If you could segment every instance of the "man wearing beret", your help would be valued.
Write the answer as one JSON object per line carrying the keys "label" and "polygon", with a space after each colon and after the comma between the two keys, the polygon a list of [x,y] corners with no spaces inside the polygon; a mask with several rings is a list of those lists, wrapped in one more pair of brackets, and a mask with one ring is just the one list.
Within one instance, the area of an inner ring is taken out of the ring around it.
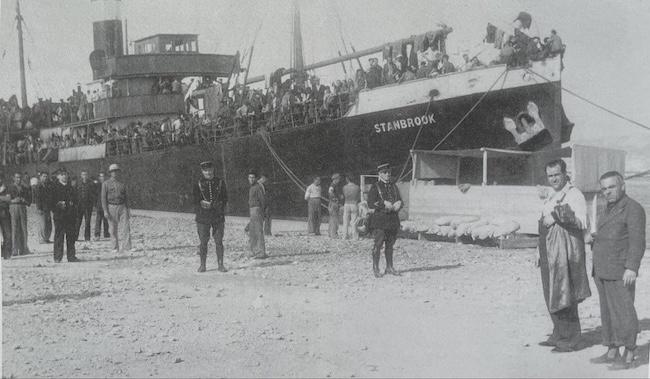
{"label": "man wearing beret", "polygon": [[[646,216],[643,207],[636,201],[626,195],[624,178],[615,170],[602,175],[600,179],[601,191],[607,203],[605,207],[598,207],[595,235],[592,249],[593,255],[593,276],[599,295],[603,343],[609,350],[602,356],[592,359],[592,363],[614,363],[610,368],[616,370],[634,368],[638,363],[635,354],[637,348],[636,339],[640,329],[638,318],[634,305],[635,295],[635,284],[639,269],[646,247]],[[625,346],[624,357],[620,357],[619,347]]]}
{"label": "man wearing beret", "polygon": [[69,182],[69,177],[66,169],[60,169],[57,173],[57,181],[51,185],[50,206],[52,210],[54,223],[54,245],[53,249],[54,261],[57,263],[61,262],[63,256],[64,240],[66,245],[66,254],[68,262],[78,262],[75,252],[75,244],[78,232],[76,231],[77,223],[77,195],[76,190]]}
{"label": "man wearing beret", "polygon": [[197,230],[200,242],[199,250],[200,258],[200,265],[198,272],[206,272],[207,247],[211,232],[215,242],[218,265],[218,271],[222,272],[226,272],[223,261],[224,253],[223,238],[224,234],[225,212],[225,208],[227,201],[227,194],[225,182],[222,179],[215,177],[213,162],[207,161],[200,164],[202,176],[194,187],[193,191],[196,217]]}
{"label": "man wearing beret", "polygon": [[386,265],[385,274],[389,274],[399,276],[399,272],[394,269],[393,264],[393,247],[396,241],[400,226],[400,222],[398,213],[402,206],[402,200],[397,186],[391,182],[391,170],[389,164],[382,164],[378,166],[379,181],[370,188],[368,195],[368,206],[373,212],[370,218],[369,227],[372,231],[374,238],[374,243],[372,252],[373,266],[373,272],[376,278],[382,277],[379,268],[380,253],[383,245],[385,248],[385,253]]}

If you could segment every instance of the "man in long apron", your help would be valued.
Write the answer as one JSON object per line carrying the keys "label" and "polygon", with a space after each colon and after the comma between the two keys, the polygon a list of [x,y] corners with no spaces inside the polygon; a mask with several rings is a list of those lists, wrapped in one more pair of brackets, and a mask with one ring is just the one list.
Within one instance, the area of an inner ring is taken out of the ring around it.
{"label": "man in long apron", "polygon": [[581,329],[577,305],[591,295],[586,271],[584,233],[588,227],[586,211],[586,202],[583,194],[568,181],[565,161],[555,160],[548,163],[545,168],[548,181],[553,190],[545,199],[539,225],[539,243],[540,265],[544,298],[553,323],[553,332],[547,340],[539,344],[543,346],[554,346],[553,352],[570,352],[580,348]]}

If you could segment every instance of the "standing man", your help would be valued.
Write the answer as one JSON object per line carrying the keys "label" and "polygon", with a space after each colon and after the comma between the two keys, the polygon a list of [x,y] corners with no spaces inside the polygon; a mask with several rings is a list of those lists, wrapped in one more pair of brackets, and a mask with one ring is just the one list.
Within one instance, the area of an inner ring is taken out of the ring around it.
{"label": "standing man", "polygon": [[307,221],[308,227],[308,233],[312,233],[316,235],[320,235],[321,213],[320,207],[321,207],[322,190],[320,185],[321,181],[320,177],[315,177],[312,184],[311,184],[306,188],[305,199],[308,203],[308,217]]}
{"label": "standing man", "polygon": [[10,211],[9,212],[11,198],[8,192],[8,188],[4,183],[4,172],[0,172],[0,230],[2,233],[2,241],[1,250],[3,259],[10,259],[12,254],[12,229]]}
{"label": "standing man", "polygon": [[393,264],[393,247],[396,241],[400,226],[400,222],[398,213],[402,206],[402,200],[398,189],[396,185],[390,181],[391,177],[391,170],[389,164],[385,163],[378,166],[379,181],[371,187],[368,196],[368,206],[373,212],[370,218],[369,227],[373,232],[374,242],[372,253],[373,265],[373,273],[377,279],[382,276],[379,270],[379,262],[382,245],[385,246],[386,269],[384,274],[388,274],[399,276],[399,272],[394,269]]}
{"label": "standing man", "polygon": [[52,231],[52,222],[49,196],[50,195],[52,183],[49,178],[49,174],[46,172],[41,172],[39,175],[40,181],[35,191],[34,202],[36,205],[37,211],[39,215],[39,229],[40,243],[43,244],[50,243],[50,238]]}
{"label": "standing man", "polygon": [[328,191],[329,203],[328,208],[329,214],[329,218],[328,233],[330,238],[337,238],[338,233],[340,205],[343,200],[343,196],[340,185],[341,178],[340,174],[336,173],[332,175],[332,181]]}
{"label": "standing man", "polygon": [[545,198],[539,223],[539,242],[540,266],[544,298],[554,326],[552,336],[539,344],[543,346],[554,346],[553,352],[570,352],[576,350],[580,341],[581,331],[578,309],[578,304],[591,295],[586,271],[584,233],[588,226],[586,211],[586,203],[583,194],[568,181],[565,162],[560,159],[547,163],[545,167],[547,178],[552,190]]}
{"label": "standing man", "polygon": [[271,191],[269,191],[268,179],[265,174],[261,174],[258,182],[262,188],[265,195],[265,204],[263,226],[264,236],[272,236],[271,227],[272,220],[271,215]]}
{"label": "standing man", "polygon": [[[593,246],[593,275],[599,295],[603,343],[609,350],[602,356],[592,359],[592,363],[614,363],[611,369],[629,369],[635,366],[636,341],[639,330],[639,322],[634,305],[635,293],[635,283],[646,246],[646,216],[643,208],[638,202],[626,196],[624,179],[621,174],[611,170],[600,177],[601,190],[607,203],[606,207],[601,208],[597,215],[597,226]],[[626,346],[621,360],[619,351],[620,346]]]}
{"label": "standing man", "polygon": [[99,240],[100,236],[100,232],[103,225],[103,234],[104,238],[110,238],[109,230],[109,226],[108,221],[104,213],[102,202],[102,188],[105,181],[105,175],[102,171],[98,175],[98,182],[95,189],[95,202],[96,214],[94,234],[95,239]]}
{"label": "standing man", "polygon": [[27,216],[26,209],[31,203],[31,188],[22,184],[22,176],[19,172],[15,172],[13,179],[13,183],[9,186],[8,191],[11,199],[9,209],[11,218],[12,232],[12,240],[13,256],[30,254],[28,246]]}
{"label": "standing man", "polygon": [[223,242],[225,218],[225,208],[227,201],[227,194],[225,182],[222,179],[215,177],[213,162],[207,161],[200,164],[202,176],[194,187],[194,196],[197,230],[200,241],[199,251],[200,257],[200,265],[198,272],[206,272],[207,247],[211,231],[215,242],[218,262],[218,271],[222,272],[226,272],[223,262],[224,250]]}
{"label": "standing man", "polygon": [[263,213],[266,205],[264,191],[258,182],[258,177],[256,172],[252,170],[248,174],[248,180],[250,185],[249,194],[249,208],[250,212],[249,233],[249,243],[252,257],[256,259],[264,259],[268,257],[265,250],[265,244],[263,230]]}
{"label": "standing man", "polygon": [[80,175],[81,179],[77,184],[76,189],[78,198],[77,211],[77,229],[76,227],[77,234],[79,234],[79,230],[83,220],[85,217],[84,238],[86,242],[90,241],[91,233],[91,218],[93,207],[95,203],[95,191],[93,183],[89,179],[87,171],[82,171]]}
{"label": "standing man", "polygon": [[[109,222],[111,239],[114,253],[129,251],[131,250],[130,222],[130,210],[128,206],[128,201],[126,185],[119,180],[120,169],[117,164],[111,164],[109,167],[110,178],[102,184],[102,207],[105,215]],[[122,229],[118,236],[119,226],[122,225]]]}
{"label": "standing man", "polygon": [[54,225],[55,232],[53,253],[55,263],[60,263],[63,257],[64,239],[66,246],[66,256],[68,262],[80,262],[75,253],[75,244],[78,232],[76,216],[77,216],[77,197],[76,190],[69,182],[69,177],[66,169],[59,169],[57,176],[57,181],[51,186],[50,207],[53,211]]}
{"label": "standing man", "polygon": [[350,234],[349,232],[350,226],[352,229],[352,236],[355,240],[359,238],[359,234],[356,226],[358,214],[358,204],[360,200],[360,187],[351,181],[351,175],[346,175],[345,179],[346,183],[343,187],[343,194],[345,199],[343,217],[343,238],[347,240]]}

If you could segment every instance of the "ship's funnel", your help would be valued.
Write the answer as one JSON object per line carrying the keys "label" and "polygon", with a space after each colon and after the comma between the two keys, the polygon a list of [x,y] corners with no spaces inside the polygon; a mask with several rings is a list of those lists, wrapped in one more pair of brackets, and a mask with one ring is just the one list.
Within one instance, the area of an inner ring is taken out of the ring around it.
{"label": "ship's funnel", "polygon": [[91,0],[93,19],[93,31],[94,51],[103,50],[106,57],[122,56],[124,52],[122,24],[120,17],[122,0]]}

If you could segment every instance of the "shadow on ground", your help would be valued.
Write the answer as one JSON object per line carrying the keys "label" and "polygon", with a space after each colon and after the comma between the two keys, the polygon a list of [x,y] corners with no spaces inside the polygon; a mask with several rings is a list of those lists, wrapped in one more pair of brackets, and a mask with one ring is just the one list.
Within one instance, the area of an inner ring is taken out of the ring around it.
{"label": "shadow on ground", "polygon": [[418,267],[401,270],[399,270],[400,273],[417,272],[422,272],[435,271],[449,269],[454,269],[462,267],[462,265],[460,264],[456,264],[454,265],[429,266],[419,267]]}
{"label": "shadow on ground", "polygon": [[51,302],[66,299],[79,300],[97,296],[101,295],[103,293],[100,291],[92,291],[88,292],[84,292],[75,294],[48,294],[25,299],[10,300],[2,302],[2,306],[9,306],[19,304],[26,304],[33,303],[39,301]]}
{"label": "shadow on ground", "polygon": [[[581,350],[598,345],[602,345],[602,328],[599,326],[595,328],[588,329],[582,333],[582,342],[579,350]],[[650,343],[639,346],[637,349],[637,354],[639,361],[639,365],[648,364],[648,358],[650,347]],[[650,319],[639,320],[639,327],[640,331],[645,331],[650,330]],[[603,352],[605,348],[603,345]]]}

